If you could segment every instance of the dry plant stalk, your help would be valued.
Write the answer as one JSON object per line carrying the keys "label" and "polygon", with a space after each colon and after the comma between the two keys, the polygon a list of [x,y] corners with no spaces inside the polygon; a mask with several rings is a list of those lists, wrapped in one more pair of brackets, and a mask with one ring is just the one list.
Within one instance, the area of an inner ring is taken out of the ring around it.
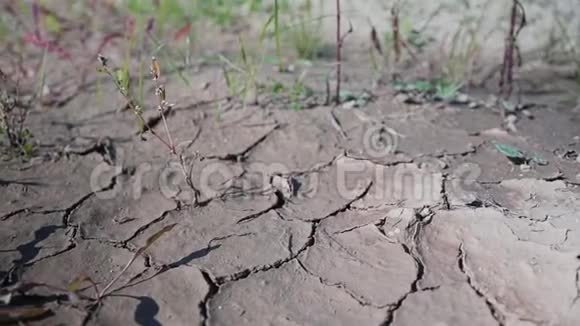
{"label": "dry plant stalk", "polygon": [[399,63],[401,55],[401,41],[400,30],[399,11],[398,6],[394,5],[391,9],[391,21],[393,44],[395,56],[395,62]]}
{"label": "dry plant stalk", "polygon": [[168,149],[170,154],[178,159],[180,166],[186,182],[194,194],[194,205],[199,204],[199,190],[193,184],[191,177],[192,169],[186,168],[186,158],[182,153],[178,153],[177,148],[168,126],[166,115],[174,106],[167,101],[165,86],[160,83],[161,70],[158,60],[152,56],[150,71],[152,75],[152,79],[156,84],[155,92],[158,99],[157,109],[163,122],[164,130],[166,135],[166,139],[162,137],[153,129],[149,125],[143,116],[143,108],[138,104],[137,100],[132,97],[127,87],[123,86],[119,80],[114,74],[109,64],[109,60],[105,57],[99,54],[98,59],[101,65],[101,70],[112,78],[118,91],[126,100],[129,107],[137,118],[139,123],[142,128],[141,133],[145,132],[149,132],[156,138]]}
{"label": "dry plant stalk", "polygon": [[[519,0],[512,0],[512,4],[510,18],[510,26],[508,34],[505,41],[505,46],[500,78],[499,84],[500,98],[507,99],[511,96],[513,89],[513,70],[517,60],[517,65],[520,66],[522,62],[520,52],[517,43],[517,37],[526,24],[526,16],[524,7]],[[502,104],[501,112],[502,116],[505,120],[505,109]],[[520,16],[519,22],[518,20],[518,16]]]}
{"label": "dry plant stalk", "polygon": [[375,49],[381,56],[385,54],[384,53],[382,47],[381,42],[379,39],[378,34],[375,27],[373,26],[371,26],[371,36],[370,34],[371,42],[372,44]]}
{"label": "dry plant stalk", "polygon": [[174,223],[166,226],[156,233],[147,239],[145,245],[137,250],[125,266],[117,276],[99,292],[99,298],[101,298],[107,294],[107,290],[113,286],[121,277],[141,254],[142,254],[155,242],[163,235],[171,230],[178,224]]}
{"label": "dry plant stalk", "polygon": [[336,99],[336,105],[340,105],[340,99],[341,77],[341,71],[342,67],[341,60],[342,60],[341,55],[341,50],[342,46],[341,41],[341,23],[340,0],[336,0],[336,24],[337,22],[336,29],[336,58],[337,64]]}
{"label": "dry plant stalk", "polygon": [[[393,51],[395,55],[395,63],[399,63],[402,56],[403,48],[409,54],[414,61],[418,61],[417,57],[414,52],[409,46],[404,36],[401,32],[400,21],[400,15],[399,2],[396,2],[391,9],[391,24],[393,44]],[[373,37],[373,43],[376,43]],[[376,44],[374,48],[377,48]],[[378,52],[381,53],[381,51]]]}
{"label": "dry plant stalk", "polygon": [[349,29],[343,36],[341,33],[341,11],[340,0],[336,0],[336,54],[337,71],[336,98],[336,105],[339,105],[341,101],[340,97],[341,89],[342,67],[342,48],[346,37],[353,32],[353,27],[351,22],[349,20]]}
{"label": "dry plant stalk", "polygon": [[[83,273],[74,278],[67,286],[66,290],[51,287],[60,292],[65,292],[69,294],[69,296],[80,297],[86,300],[96,301],[97,306],[101,301],[101,299],[116,291],[108,291],[127,271],[131,265],[135,262],[135,260],[157,241],[166,233],[170,232],[177,224],[175,223],[166,226],[149,237],[143,246],[137,249],[121,271],[103,288],[100,291],[97,284],[89,275]],[[95,292],[95,297],[93,298],[82,295],[79,295],[79,292],[87,282],[92,287]]]}

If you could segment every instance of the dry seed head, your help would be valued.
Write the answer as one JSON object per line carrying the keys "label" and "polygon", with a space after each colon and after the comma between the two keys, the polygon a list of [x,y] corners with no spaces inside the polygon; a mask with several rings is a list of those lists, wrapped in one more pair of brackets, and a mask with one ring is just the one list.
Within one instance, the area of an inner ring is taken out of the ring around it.
{"label": "dry seed head", "polygon": [[158,62],[156,58],[154,57],[152,57],[151,66],[151,73],[153,77],[153,80],[157,80],[160,76],[160,67]]}
{"label": "dry seed head", "polygon": [[159,99],[160,103],[162,103],[166,101],[166,94],[165,89],[163,85],[161,85],[157,87],[155,92],[157,96]]}
{"label": "dry seed head", "polygon": [[100,54],[98,54],[98,59],[100,63],[103,67],[107,67],[108,59],[104,56]]}

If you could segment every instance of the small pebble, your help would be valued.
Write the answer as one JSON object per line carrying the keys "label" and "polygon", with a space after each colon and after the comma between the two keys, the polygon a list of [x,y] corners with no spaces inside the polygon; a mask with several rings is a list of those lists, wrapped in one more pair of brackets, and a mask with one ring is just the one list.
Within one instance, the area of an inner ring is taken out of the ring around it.
{"label": "small pebble", "polygon": [[342,108],[345,109],[352,109],[357,107],[357,102],[355,101],[350,101],[343,103]]}
{"label": "small pebble", "polygon": [[511,114],[507,116],[505,122],[506,120],[506,126],[509,130],[513,132],[517,132],[517,129],[515,125],[518,119],[516,115],[512,114]]}
{"label": "small pebble", "polygon": [[520,165],[520,170],[523,172],[529,172],[531,170],[531,166],[527,164],[524,164]]}
{"label": "small pebble", "polygon": [[469,103],[468,106],[469,109],[476,109],[480,107],[480,104],[476,102],[473,102],[473,101]]}
{"label": "small pebble", "polygon": [[529,110],[525,109],[521,111],[522,115],[528,118],[529,119],[533,119],[534,117],[533,115]]}
{"label": "small pebble", "polygon": [[406,102],[409,98],[410,97],[406,94],[402,93],[398,93],[395,97],[395,100],[402,103],[406,103]]}
{"label": "small pebble", "polygon": [[468,96],[469,95],[467,95],[463,93],[458,93],[458,94],[453,102],[457,104],[471,104],[470,100]]}

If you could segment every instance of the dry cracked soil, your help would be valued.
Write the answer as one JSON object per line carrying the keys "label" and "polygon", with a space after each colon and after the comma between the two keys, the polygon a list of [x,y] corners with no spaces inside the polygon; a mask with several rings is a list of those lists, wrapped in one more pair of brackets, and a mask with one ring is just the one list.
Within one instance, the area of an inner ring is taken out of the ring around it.
{"label": "dry cracked soil", "polygon": [[[147,135],[145,141],[136,136],[132,113],[117,110],[124,104],[111,85],[102,84],[97,97],[94,89],[79,89],[58,107],[33,110],[28,122],[44,154],[26,163],[0,162],[0,279],[7,285],[12,278],[64,288],[78,275],[87,275],[101,288],[108,284],[151,236],[166,226],[176,225],[140,255],[97,305],[87,307],[52,289],[33,290],[12,299],[14,306],[43,305],[51,311],[26,325],[430,325],[443,326],[470,325],[580,325],[580,113],[565,103],[550,104],[552,94],[541,97],[530,91],[529,100],[550,99],[529,109],[535,117],[518,120],[516,133],[500,129],[499,113],[487,108],[470,109],[445,103],[404,104],[388,87],[381,88],[369,103],[359,108],[326,106],[318,102],[299,112],[266,97],[257,105],[242,105],[236,101],[223,102],[222,109],[204,101],[225,94],[220,65],[200,64],[192,75],[192,87],[185,87],[175,74],[166,74],[167,89],[178,102],[167,120],[175,140],[189,141],[183,152],[192,168],[191,184],[199,191],[198,198],[182,177],[178,164],[157,140]],[[371,88],[367,70],[356,66],[363,56],[346,48],[345,89]],[[512,162],[496,148],[501,142],[541,156],[547,164]],[[91,285],[78,290],[79,295],[95,296]],[[57,64],[54,69],[63,75],[75,68]],[[521,76],[537,70],[537,66],[523,67]]]}

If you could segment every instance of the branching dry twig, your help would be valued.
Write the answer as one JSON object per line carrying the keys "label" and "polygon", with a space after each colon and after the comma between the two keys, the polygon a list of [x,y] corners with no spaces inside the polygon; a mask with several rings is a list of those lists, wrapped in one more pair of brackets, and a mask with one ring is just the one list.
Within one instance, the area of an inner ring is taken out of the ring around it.
{"label": "branching dry twig", "polygon": [[118,275],[106,286],[101,290],[99,294],[99,298],[101,298],[107,294],[107,290],[113,286],[121,277],[141,254],[142,254],[155,242],[164,234],[172,230],[177,224],[172,224],[167,226],[166,226],[156,233],[149,238],[147,240],[144,246],[140,248],[136,251],[128,262]]}

